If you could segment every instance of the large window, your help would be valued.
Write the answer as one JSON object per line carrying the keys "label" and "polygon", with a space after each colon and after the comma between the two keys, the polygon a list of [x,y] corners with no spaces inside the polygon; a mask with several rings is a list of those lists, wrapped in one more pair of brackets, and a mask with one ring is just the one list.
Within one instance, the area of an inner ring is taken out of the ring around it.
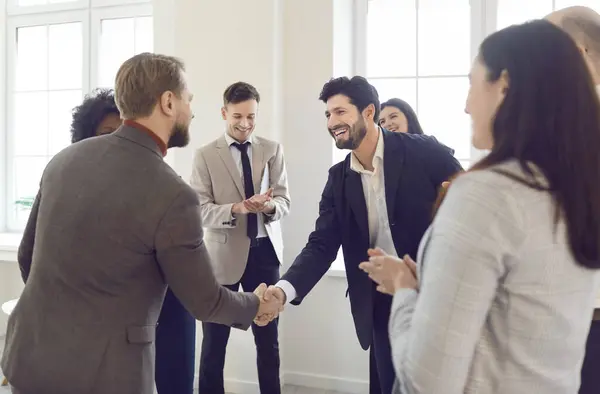
{"label": "large window", "polygon": [[[600,0],[380,0],[355,0],[355,74],[366,76],[377,89],[381,103],[395,96],[407,101],[417,113],[425,133],[436,136],[438,140],[455,150],[455,155],[466,168],[482,155],[471,147],[470,137],[471,133],[469,117],[463,112],[469,84],[467,76],[473,59],[481,42],[489,33],[516,23],[521,23],[531,19],[542,18],[554,10],[575,5],[588,6],[600,12]],[[334,149],[334,163],[343,159],[349,151]]]}
{"label": "large window", "polygon": [[[575,5],[588,6],[600,12],[600,0],[355,0],[355,73],[366,77],[377,88],[381,103],[395,96],[407,101],[417,113],[425,133],[435,136],[439,141],[455,150],[455,156],[466,169],[483,154],[471,148],[471,133],[470,118],[463,112],[469,85],[468,74],[472,60],[476,55],[479,45],[488,34],[512,24],[521,23],[531,19],[542,18],[554,10]],[[344,159],[349,151],[336,149],[334,144],[333,163]],[[343,269],[343,259],[340,251],[333,268]]]}
{"label": "large window", "polygon": [[[377,89],[381,103],[395,96],[408,102],[417,113],[425,133],[434,135],[443,143],[453,148],[456,156],[464,165],[468,165],[471,158],[470,135],[470,120],[464,112],[464,106],[469,84],[468,80],[474,35],[471,24],[473,17],[472,0],[452,0],[448,1],[434,0],[357,0],[357,31],[358,41],[355,73],[366,76]],[[340,161],[348,152],[336,150],[334,161]]]}
{"label": "large window", "polygon": [[112,88],[117,69],[123,61],[137,53],[153,50],[152,10],[150,2],[135,0],[8,0],[6,20],[7,24],[5,42],[6,78],[3,116],[0,136],[5,143],[1,144],[3,163],[0,178],[3,182],[0,216],[0,231],[22,231],[29,214],[29,206],[37,191],[42,172],[51,157],[70,143],[71,110],[82,101],[83,95],[98,87]]}

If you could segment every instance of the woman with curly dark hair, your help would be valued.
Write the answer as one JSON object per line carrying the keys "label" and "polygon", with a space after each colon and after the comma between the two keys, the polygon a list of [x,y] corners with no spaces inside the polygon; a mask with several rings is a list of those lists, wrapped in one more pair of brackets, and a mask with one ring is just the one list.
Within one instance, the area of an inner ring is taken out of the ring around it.
{"label": "woman with curly dark hair", "polygon": [[73,143],[95,136],[113,133],[121,124],[120,113],[115,103],[114,94],[113,89],[96,89],[91,93],[86,95],[82,104],[73,109],[73,118],[71,126],[72,143]]}

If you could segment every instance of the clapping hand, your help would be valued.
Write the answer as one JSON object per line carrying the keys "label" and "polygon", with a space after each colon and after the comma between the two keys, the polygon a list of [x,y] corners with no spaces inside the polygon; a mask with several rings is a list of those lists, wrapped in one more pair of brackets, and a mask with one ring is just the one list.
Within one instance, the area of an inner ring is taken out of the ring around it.
{"label": "clapping hand", "polygon": [[273,204],[271,203],[272,199],[273,189],[269,188],[265,193],[261,194],[257,194],[248,199],[243,201],[244,206],[248,212],[253,213],[267,213],[271,212],[274,208]]}
{"label": "clapping hand", "polygon": [[368,274],[371,279],[378,284],[377,289],[381,293],[393,295],[400,289],[406,288],[411,289],[418,289],[417,272],[416,263],[406,254],[403,259],[387,255],[380,249],[369,249],[368,253],[369,257],[369,261],[361,263],[359,267]]}
{"label": "clapping hand", "polygon": [[254,292],[260,299],[260,304],[258,312],[255,318],[254,323],[259,326],[264,326],[273,320],[278,317],[279,313],[284,310],[285,299],[285,295],[280,288],[273,286],[266,287],[268,286],[262,282]]}
{"label": "clapping hand", "polygon": [[241,202],[233,204],[232,209],[232,213],[238,214],[259,213],[272,213],[275,209],[272,199],[273,189],[271,188],[262,194],[257,194]]}

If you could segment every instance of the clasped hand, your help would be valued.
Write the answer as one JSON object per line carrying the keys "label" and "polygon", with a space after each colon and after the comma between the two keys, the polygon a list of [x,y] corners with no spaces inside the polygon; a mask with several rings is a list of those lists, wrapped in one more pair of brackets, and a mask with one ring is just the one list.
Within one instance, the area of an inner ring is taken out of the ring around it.
{"label": "clasped hand", "polygon": [[272,212],[274,208],[272,201],[273,188],[269,188],[265,193],[261,194],[257,194],[239,203],[234,204],[233,211],[235,213],[245,214],[252,213],[268,213]]}
{"label": "clasped hand", "polygon": [[361,263],[359,267],[368,274],[371,279],[378,284],[377,289],[381,293],[393,295],[400,289],[406,288],[411,289],[418,289],[417,272],[416,263],[406,254],[402,259],[388,255],[380,249],[369,249],[368,253],[369,257],[369,261]]}
{"label": "clasped hand", "polygon": [[285,302],[285,294],[282,289],[274,286],[268,286],[262,282],[253,293],[259,298],[260,302],[258,311],[254,321],[255,324],[259,326],[264,326],[273,320],[278,317],[279,313],[283,311]]}

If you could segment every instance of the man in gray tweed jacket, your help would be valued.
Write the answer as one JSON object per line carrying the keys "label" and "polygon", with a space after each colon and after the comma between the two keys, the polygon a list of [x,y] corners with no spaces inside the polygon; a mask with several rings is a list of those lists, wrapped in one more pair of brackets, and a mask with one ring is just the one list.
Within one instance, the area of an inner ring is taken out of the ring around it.
{"label": "man in gray tweed jacket", "polygon": [[190,104],[193,95],[188,91],[183,64],[178,59],[146,53],[131,58],[121,66],[116,79],[116,100],[125,124],[113,134],[89,139],[70,146],[55,156],[45,170],[18,253],[25,289],[8,323],[5,351],[1,365],[15,394],[106,394],[152,394],[154,389],[154,345],[156,324],[167,284],[196,319],[219,323],[246,330],[258,316],[276,312],[278,306],[260,302],[266,286],[262,285],[253,293],[231,292],[217,283],[205,248],[197,194],[162,160],[168,148],[188,145],[191,116]]}

